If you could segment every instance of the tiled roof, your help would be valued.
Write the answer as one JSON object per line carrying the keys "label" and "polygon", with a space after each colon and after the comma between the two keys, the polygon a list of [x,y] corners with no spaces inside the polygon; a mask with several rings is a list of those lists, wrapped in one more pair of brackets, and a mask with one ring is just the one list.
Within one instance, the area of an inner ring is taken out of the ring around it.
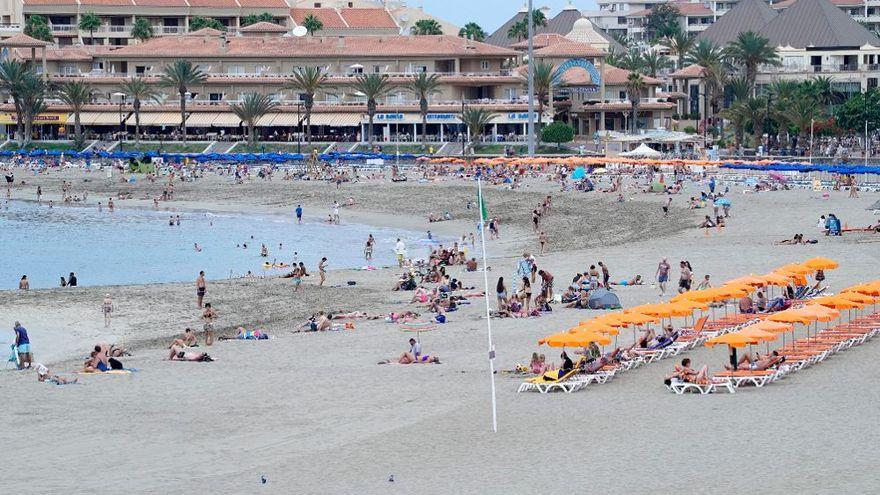
{"label": "tiled roof", "polygon": [[446,35],[432,36],[361,36],[356,40],[339,37],[310,36],[301,38],[289,37],[258,38],[254,37],[230,37],[223,49],[217,40],[212,40],[201,31],[187,35],[156,37],[142,43],[124,46],[107,55],[117,57],[147,56],[162,57],[284,57],[288,58],[311,57],[400,56],[404,57],[425,56],[456,56],[460,57],[483,56],[514,57],[518,52],[478,42],[464,43],[461,38]]}
{"label": "tiled roof", "polygon": [[0,41],[0,46],[13,47],[40,47],[49,46],[50,43],[39,40],[22,33],[19,33],[4,40]]}
{"label": "tiled roof", "polygon": [[688,79],[699,78],[703,76],[704,70],[702,66],[696,64],[692,64],[685,67],[671,74],[670,77],[674,79]]}
{"label": "tiled roof", "polygon": [[192,32],[186,33],[181,36],[201,36],[218,37],[225,33],[221,31],[213,28],[206,27]]}
{"label": "tiled roof", "polygon": [[251,32],[258,33],[282,33],[287,32],[287,28],[283,26],[269,22],[258,22],[242,28],[238,31],[245,33]]}
{"label": "tiled roof", "polygon": [[131,0],[80,0],[80,5],[87,6],[91,5],[100,6],[134,6],[134,2]]}
{"label": "tiled roof", "polygon": [[301,25],[310,14],[320,20],[325,29],[344,28],[348,26],[336,10],[331,8],[295,8],[291,10],[291,14],[296,24]]}
{"label": "tiled roof", "polygon": [[736,6],[721,16],[710,26],[705,30],[697,35],[697,39],[705,39],[711,41],[717,45],[723,46],[735,40],[741,32],[751,31],[759,32],[763,26],[776,17],[778,13],[772,9],[762,0],[741,0]]}
{"label": "tiled roof", "polygon": [[134,0],[135,5],[141,7],[141,6],[150,7],[173,7],[186,8],[187,6],[186,0]]}
{"label": "tiled roof", "polygon": [[554,43],[535,51],[535,56],[540,57],[590,57],[607,55],[604,51],[585,43],[578,43],[569,41],[567,42]]}
{"label": "tiled roof", "polygon": [[350,28],[397,28],[397,25],[389,13],[385,9],[377,8],[344,8],[339,11],[343,19]]}
{"label": "tiled roof", "polygon": [[[554,43],[566,43],[571,41],[561,34],[555,33],[543,33],[534,36],[533,43],[535,49],[543,48]],[[513,44],[508,48],[517,49],[528,49],[528,40],[524,40]]]}
{"label": "tiled roof", "polygon": [[769,39],[771,46],[790,46],[795,48],[820,47],[857,47],[867,44],[880,47],[880,39],[863,27],[851,17],[826,0],[798,0],[794,5],[784,10],[761,28],[760,34]]}
{"label": "tiled roof", "polygon": [[23,5],[65,5],[76,6],[78,1],[74,0],[23,0]]}
{"label": "tiled roof", "polygon": [[504,47],[508,47],[513,44],[518,42],[516,39],[512,39],[507,36],[509,29],[515,24],[519,22],[526,17],[526,13],[524,11],[520,11],[490,35],[486,38],[486,42],[493,45]]}
{"label": "tiled roof", "polygon": [[[626,84],[630,71],[612,66],[606,64],[604,71],[605,73],[605,85],[621,85]],[[652,77],[642,75],[645,84],[650,85],[660,85],[661,81]]]}
{"label": "tiled roof", "polygon": [[[839,7],[863,7],[865,2],[864,0],[828,0],[833,4]],[[790,7],[795,4],[797,0],[784,0],[782,1],[773,3],[770,7],[777,10],[782,10],[786,8]]]}
{"label": "tiled roof", "polygon": [[242,8],[260,8],[283,9],[288,9],[289,6],[285,0],[238,0],[238,2]]}
{"label": "tiled roof", "polygon": [[238,8],[238,3],[234,0],[188,0],[189,5],[192,7],[221,8]]}
{"label": "tiled roof", "polygon": [[[675,6],[683,16],[700,16],[713,15],[712,10],[707,7],[702,3],[680,2],[671,2],[670,4]],[[627,17],[645,17],[650,13],[652,9],[643,9],[628,15]]]}
{"label": "tiled roof", "polygon": [[[46,61],[84,62],[90,62],[93,58],[91,53],[79,47],[66,47],[64,48],[50,48],[46,50]],[[14,49],[13,52],[16,58],[20,60],[26,60],[30,59],[30,49]]]}

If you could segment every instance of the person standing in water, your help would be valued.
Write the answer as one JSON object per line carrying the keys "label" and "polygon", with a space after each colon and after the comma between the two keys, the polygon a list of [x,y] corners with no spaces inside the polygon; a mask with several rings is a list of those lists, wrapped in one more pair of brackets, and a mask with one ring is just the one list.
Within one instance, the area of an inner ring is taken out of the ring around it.
{"label": "person standing in water", "polygon": [[370,262],[372,259],[373,250],[375,241],[371,233],[366,242],[364,250],[365,259]]}
{"label": "person standing in water", "polygon": [[323,257],[319,263],[318,268],[319,276],[320,280],[318,286],[322,286],[326,279],[326,274],[327,258]]}
{"label": "person standing in water", "polygon": [[202,308],[203,306],[203,299],[206,293],[206,289],[205,272],[200,270],[198,277],[196,281],[197,291],[197,307]]}

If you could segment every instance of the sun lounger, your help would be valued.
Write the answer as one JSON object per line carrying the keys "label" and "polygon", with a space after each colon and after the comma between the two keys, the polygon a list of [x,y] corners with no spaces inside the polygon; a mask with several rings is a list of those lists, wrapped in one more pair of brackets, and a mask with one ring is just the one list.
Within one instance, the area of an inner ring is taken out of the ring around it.
{"label": "sun lounger", "polygon": [[746,384],[750,384],[759,388],[778,378],[776,370],[739,370],[735,371],[728,371],[716,373],[714,378],[725,380],[729,382],[736,388]]}
{"label": "sun lounger", "polygon": [[678,395],[682,395],[688,392],[694,393],[698,393],[702,395],[707,395],[715,392],[719,390],[719,388],[730,393],[735,393],[735,389],[731,383],[723,380],[713,380],[707,384],[700,384],[676,380],[672,380],[667,386],[668,389]]}

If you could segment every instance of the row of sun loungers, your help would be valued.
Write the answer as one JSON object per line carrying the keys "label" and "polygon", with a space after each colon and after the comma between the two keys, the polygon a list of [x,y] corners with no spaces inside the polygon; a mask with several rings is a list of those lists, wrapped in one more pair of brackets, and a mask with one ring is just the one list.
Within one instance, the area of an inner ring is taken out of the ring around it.
{"label": "row of sun loungers", "polygon": [[668,346],[659,349],[634,351],[635,357],[605,366],[600,370],[590,373],[580,371],[585,361],[582,357],[575,365],[572,371],[557,377],[547,374],[526,379],[519,385],[518,392],[535,391],[542,393],[557,391],[572,393],[582,389],[593,383],[603,384],[620,374],[654,362],[676,356],[683,352],[702,345],[706,340],[720,334],[735,331],[754,322],[756,316],[735,314],[709,323],[707,317],[699,319],[692,329],[683,329],[684,333]]}
{"label": "row of sun loungers", "polygon": [[747,370],[727,371],[716,373],[709,384],[699,384],[687,382],[675,381],[666,386],[677,394],[692,392],[703,394],[710,394],[722,389],[732,393],[739,387],[748,385],[760,388],[792,373],[817,364],[837,353],[863,343],[880,334],[880,311],[818,332],[813,336],[803,338],[787,344],[776,351],[786,360],[776,368],[761,371],[755,370]]}

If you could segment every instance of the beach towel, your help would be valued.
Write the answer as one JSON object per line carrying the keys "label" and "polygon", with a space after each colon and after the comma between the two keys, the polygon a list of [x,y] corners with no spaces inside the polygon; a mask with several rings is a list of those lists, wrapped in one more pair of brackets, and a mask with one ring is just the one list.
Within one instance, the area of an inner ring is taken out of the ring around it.
{"label": "beach towel", "polygon": [[11,344],[11,353],[7,361],[7,368],[9,363],[13,363],[16,367],[20,367],[20,363],[16,344]]}

